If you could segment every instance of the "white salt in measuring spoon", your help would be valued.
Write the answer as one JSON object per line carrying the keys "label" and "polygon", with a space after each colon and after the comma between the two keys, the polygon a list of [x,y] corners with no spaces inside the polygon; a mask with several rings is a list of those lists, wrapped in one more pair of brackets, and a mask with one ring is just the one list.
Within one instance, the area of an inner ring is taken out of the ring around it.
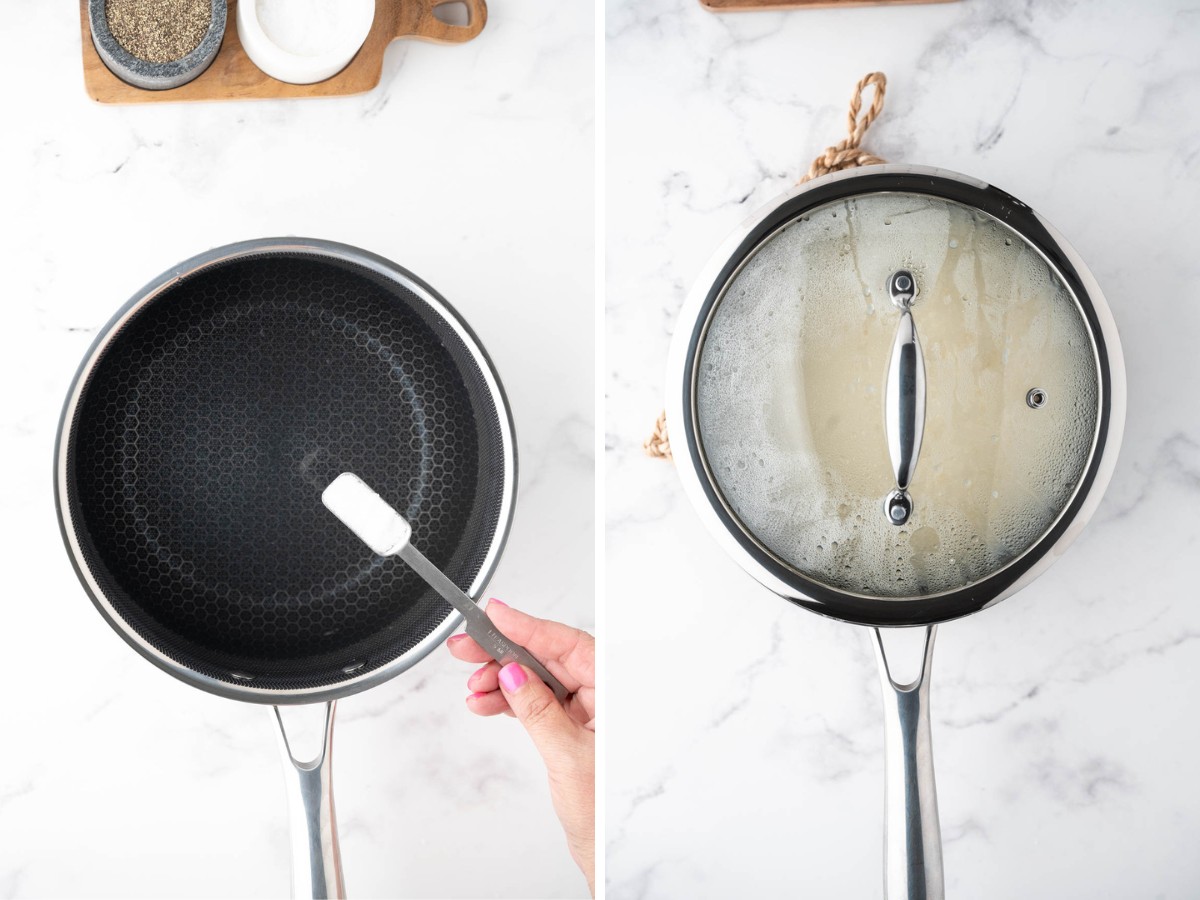
{"label": "white salt in measuring spoon", "polygon": [[356,475],[347,472],[338,476],[322,493],[322,503],[374,552],[383,557],[398,556],[464,617],[466,632],[502,665],[517,662],[535,672],[552,690],[559,701],[564,701],[568,694],[564,686],[524,648],[511,641],[498,631],[484,611],[411,544],[412,527],[398,512]]}

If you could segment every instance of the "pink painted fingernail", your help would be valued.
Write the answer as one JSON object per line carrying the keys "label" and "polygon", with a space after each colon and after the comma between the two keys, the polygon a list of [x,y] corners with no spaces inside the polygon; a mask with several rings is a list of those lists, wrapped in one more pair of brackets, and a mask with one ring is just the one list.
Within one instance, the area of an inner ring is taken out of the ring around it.
{"label": "pink painted fingernail", "polygon": [[486,664],[470,675],[468,682],[469,687],[474,685],[483,674],[490,664]]}
{"label": "pink painted fingernail", "polygon": [[489,598],[489,605],[494,604],[503,607],[507,608],[507,604],[500,600],[495,598]]}
{"label": "pink painted fingernail", "polygon": [[456,634],[447,639],[447,643],[457,643],[467,636],[464,634]]}
{"label": "pink painted fingernail", "polygon": [[520,689],[527,681],[527,676],[523,668],[517,663],[510,663],[502,668],[499,673],[499,680],[505,691],[509,693],[514,693]]}
{"label": "pink painted fingernail", "polygon": [[476,691],[469,695],[468,699],[478,699],[487,696],[486,692],[480,692]]}

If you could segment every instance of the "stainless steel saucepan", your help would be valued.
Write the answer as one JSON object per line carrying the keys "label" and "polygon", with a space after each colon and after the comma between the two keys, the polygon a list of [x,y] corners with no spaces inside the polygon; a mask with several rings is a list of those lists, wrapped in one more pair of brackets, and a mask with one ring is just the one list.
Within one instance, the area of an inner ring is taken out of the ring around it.
{"label": "stainless steel saucepan", "polygon": [[[666,407],[675,459],[686,493],[718,542],[760,583],[803,608],[875,630],[886,719],[885,891],[889,898],[942,898],[944,892],[929,713],[929,679],[936,624],[988,608],[1026,585],[1058,558],[1095,511],[1115,466],[1125,415],[1125,375],[1116,326],[1095,280],[1067,242],[1031,208],[989,184],[944,170],[882,164],[816,179],[778,199],[733,235],[704,271],[683,308],[671,352]],[[925,629],[916,679],[900,678],[893,637],[902,626]]]}

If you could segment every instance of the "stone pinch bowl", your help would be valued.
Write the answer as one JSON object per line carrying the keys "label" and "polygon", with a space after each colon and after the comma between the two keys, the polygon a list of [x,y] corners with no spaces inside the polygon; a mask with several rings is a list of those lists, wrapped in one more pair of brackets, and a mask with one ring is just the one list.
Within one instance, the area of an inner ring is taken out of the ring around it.
{"label": "stone pinch bowl", "polygon": [[162,63],[149,62],[132,55],[115,39],[109,28],[106,10],[106,0],[89,0],[89,16],[92,38],[98,54],[108,68],[120,79],[136,87],[148,90],[165,90],[178,87],[196,78],[206,70],[218,53],[225,33],[227,14],[227,0],[211,0],[212,15],[209,28],[197,47],[181,59]]}

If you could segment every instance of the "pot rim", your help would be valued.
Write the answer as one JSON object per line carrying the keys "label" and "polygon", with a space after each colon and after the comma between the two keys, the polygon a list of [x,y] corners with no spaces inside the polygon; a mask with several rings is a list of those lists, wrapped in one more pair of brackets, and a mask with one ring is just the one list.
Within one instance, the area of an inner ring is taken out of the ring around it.
{"label": "pot rim", "polygon": [[140,310],[181,280],[218,264],[266,253],[298,253],[350,262],[396,282],[423,300],[455,331],[479,367],[495,404],[502,434],[505,489],[494,535],[479,571],[465,592],[474,599],[482,595],[498,563],[510,533],[517,489],[516,441],[511,408],[495,367],[475,334],[457,311],[426,283],[391,261],[357,247],[318,239],[287,237],[250,240],[214,248],[172,267],[143,287],[103,327],[76,372],[62,410],[55,443],[54,498],[60,533],[73,567],[87,594],[106,621],[126,642],[157,667],[193,686],[226,698],[272,705],[306,704],[336,700],[380,684],[409,669],[447,639],[462,623],[462,615],[447,605],[447,613],[440,625],[410,649],[382,666],[333,684],[289,690],[266,689],[217,679],[184,666],[149,643],[122,618],[105,595],[85,561],[68,504],[68,460],[71,432],[77,409],[90,374],[126,323]]}
{"label": "pot rim", "polygon": [[[1097,508],[1114,471],[1123,432],[1126,404],[1125,368],[1115,321],[1097,282],[1076,251],[1056,229],[1030,207],[984,181],[939,168],[888,163],[840,172],[802,184],[760,208],[727,238],[705,266],[681,308],[669,356],[665,407],[678,471],[686,494],[710,533],[735,561],[767,588],[798,605],[834,619],[870,626],[919,626],[948,621],[994,605],[1030,583],[1056,560],[1079,534]],[[710,317],[735,273],[770,235],[812,207],[850,196],[884,191],[922,193],[949,199],[987,212],[1036,248],[1060,276],[1084,314],[1096,352],[1099,374],[1099,414],[1090,458],[1074,494],[1049,528],[1021,555],[979,581],[951,591],[925,597],[883,598],[837,590],[810,578],[766,548],[730,509],[709,474],[695,426],[696,365]]]}

